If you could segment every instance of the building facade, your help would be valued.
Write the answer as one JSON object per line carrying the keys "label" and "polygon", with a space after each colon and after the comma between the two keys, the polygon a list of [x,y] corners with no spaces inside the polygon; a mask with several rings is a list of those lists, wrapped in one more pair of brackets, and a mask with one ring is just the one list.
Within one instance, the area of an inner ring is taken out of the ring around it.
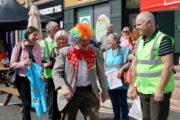
{"label": "building facade", "polygon": [[[81,22],[85,22],[89,23],[93,27],[95,31],[95,36],[94,38],[97,42],[101,36],[106,33],[106,25],[109,23],[113,24],[114,28],[114,32],[122,33],[121,32],[121,31],[123,27],[128,26],[132,31],[132,27],[135,22],[136,15],[140,12],[140,0],[64,0],[64,29],[68,31],[69,30],[76,24]],[[163,32],[175,38],[174,55],[174,64],[178,64],[180,53],[180,47],[178,47],[180,43],[180,11],[164,11],[162,12],[153,12],[154,15],[156,20],[156,24],[157,28],[161,30]]]}

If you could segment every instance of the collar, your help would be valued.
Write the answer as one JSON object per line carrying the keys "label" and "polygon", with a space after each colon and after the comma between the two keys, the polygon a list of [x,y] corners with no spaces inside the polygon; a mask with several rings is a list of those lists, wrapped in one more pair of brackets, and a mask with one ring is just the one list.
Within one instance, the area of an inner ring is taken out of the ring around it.
{"label": "collar", "polygon": [[[157,33],[159,30],[157,28],[154,33],[152,35],[149,40],[153,38]],[[145,42],[146,39],[146,36],[142,36],[142,38]],[[147,42],[147,41],[146,40],[146,42]]]}
{"label": "collar", "polygon": [[48,39],[53,43],[53,39],[49,36],[48,35]]}

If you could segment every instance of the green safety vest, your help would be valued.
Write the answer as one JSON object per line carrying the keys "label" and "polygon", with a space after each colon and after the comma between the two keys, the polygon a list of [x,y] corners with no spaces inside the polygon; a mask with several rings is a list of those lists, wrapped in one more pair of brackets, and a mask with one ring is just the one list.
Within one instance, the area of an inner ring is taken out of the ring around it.
{"label": "green safety vest", "polygon": [[[49,62],[50,60],[51,53],[54,47],[54,46],[51,40],[49,38],[48,40],[48,36],[46,39],[39,42],[43,48],[44,54],[44,60],[45,62]],[[44,69],[44,74],[45,78],[52,78],[52,69],[48,68],[50,69]]]}
{"label": "green safety vest", "polygon": [[[137,66],[136,70],[137,74],[137,86],[138,92],[145,94],[155,94],[156,91],[158,87],[161,77],[161,75],[164,65],[162,61],[160,56],[158,55],[159,51],[159,47],[163,37],[166,36],[170,38],[172,42],[172,49],[174,44],[174,40],[172,37],[168,36],[163,33],[159,31],[144,45],[144,40],[140,37],[137,42],[135,48],[135,53],[137,61]],[[164,93],[167,93],[173,91],[175,87],[174,76],[174,74],[172,73],[169,81],[166,86],[164,90]]]}

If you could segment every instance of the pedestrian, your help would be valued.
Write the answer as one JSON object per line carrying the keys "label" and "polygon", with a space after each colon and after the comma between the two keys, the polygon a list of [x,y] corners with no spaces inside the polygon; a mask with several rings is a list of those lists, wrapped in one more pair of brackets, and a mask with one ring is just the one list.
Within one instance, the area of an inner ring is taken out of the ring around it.
{"label": "pedestrian", "polygon": [[108,48],[109,50],[109,46],[107,42],[107,38],[109,34],[113,32],[113,24],[108,24],[107,27],[107,33],[102,36],[98,44],[99,48],[103,51],[107,50]]}
{"label": "pedestrian", "polygon": [[51,60],[53,64],[52,64],[53,66],[55,62],[57,57],[59,56],[59,53],[62,48],[68,46],[69,36],[69,34],[64,30],[60,30],[55,34],[54,39],[54,47],[51,53]]}
{"label": "pedestrian", "polygon": [[[129,41],[130,45],[131,53],[128,57],[128,60],[131,64],[132,65],[132,61],[134,57],[135,45],[135,44],[139,37],[139,33],[136,31],[134,31],[130,33]],[[131,69],[130,70],[129,68],[127,75],[127,81],[130,85],[131,75]],[[130,66],[130,68],[132,68],[132,66]]]}
{"label": "pedestrian", "polygon": [[120,111],[122,114],[122,120],[129,120],[128,115],[129,110],[128,109],[127,96],[127,92],[128,86],[125,85],[123,79],[122,80],[123,72],[129,68],[129,64],[127,60],[127,58],[130,53],[130,49],[128,48],[121,47],[119,46],[120,40],[120,34],[116,33],[112,33],[108,35],[108,43],[110,47],[110,49],[104,52],[103,55],[105,70],[106,73],[115,69],[118,71],[117,76],[119,78],[121,78],[121,83],[122,81],[123,85],[115,88],[111,89],[108,80],[109,79],[107,75],[106,80],[107,88],[109,95],[110,99],[112,103],[114,116],[114,120],[120,120]]}
{"label": "pedestrian", "polygon": [[49,21],[46,26],[46,29],[48,36],[45,40],[42,40],[39,42],[42,48],[44,67],[44,76],[46,80],[46,86],[48,93],[48,120],[59,120],[60,118],[60,112],[57,107],[57,91],[55,91],[55,89],[52,77],[52,61],[50,60],[52,49],[53,51],[54,45],[54,36],[57,32],[59,29],[58,25],[57,23],[53,21]]}
{"label": "pedestrian", "polygon": [[58,92],[58,107],[61,112],[61,116],[62,120],[75,120],[78,110],[80,110],[86,120],[99,120],[99,103],[100,98],[99,93],[99,89],[97,85],[97,79],[99,82],[102,90],[101,97],[103,103],[107,98],[107,92],[106,88],[104,70],[102,58],[100,52],[100,50],[94,47],[89,47],[90,43],[90,40],[93,36],[93,31],[89,24],[85,23],[80,23],[70,30],[70,37],[69,41],[74,46],[69,46],[61,49],[60,54],[57,58],[53,70],[53,79],[55,84],[55,88]]}
{"label": "pedestrian", "polygon": [[33,62],[41,66],[42,64],[42,62],[41,55],[38,54],[41,54],[41,47],[36,41],[38,38],[38,30],[34,27],[31,26],[27,28],[24,35],[25,36],[25,40],[23,42],[17,43],[13,49],[13,50],[10,63],[10,67],[12,67],[17,70],[18,70],[18,77],[16,81],[16,86],[20,95],[21,100],[23,109],[22,120],[31,120],[30,112],[31,106],[31,97],[30,82],[26,75],[26,73],[29,65],[30,67],[32,63]]}
{"label": "pedestrian", "polygon": [[[137,87],[138,93],[140,97],[143,120],[167,120],[168,118],[170,103],[171,94],[175,87],[174,79],[173,66],[173,51],[174,39],[171,37],[163,33],[159,30],[156,27],[155,23],[155,19],[152,13],[147,12],[143,12],[143,13],[138,14],[136,18],[136,26],[138,31],[141,36],[137,42],[136,41],[135,54],[134,52],[136,59],[137,67],[136,65],[137,79]],[[133,85],[135,80],[133,79],[130,86],[129,91],[128,93],[129,97],[133,97],[134,90]]]}
{"label": "pedestrian", "polygon": [[131,54],[134,54],[135,46],[137,39],[138,41],[139,35],[138,31],[134,31],[130,33],[129,40],[128,40],[130,44]]}
{"label": "pedestrian", "polygon": [[122,47],[126,47],[130,48],[130,44],[128,40],[129,40],[129,38],[130,32],[129,27],[125,26],[127,27],[124,27],[121,33],[122,34],[120,42],[120,46]]}

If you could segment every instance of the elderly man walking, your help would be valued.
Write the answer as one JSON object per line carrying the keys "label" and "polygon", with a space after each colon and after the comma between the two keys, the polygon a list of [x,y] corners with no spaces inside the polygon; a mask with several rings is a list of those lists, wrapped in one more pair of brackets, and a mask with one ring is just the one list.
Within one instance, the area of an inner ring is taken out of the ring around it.
{"label": "elderly man walking", "polygon": [[75,27],[71,29],[70,34],[70,39],[69,41],[75,46],[71,46],[67,47],[61,49],[60,54],[57,58],[53,70],[53,79],[55,84],[55,88],[58,92],[58,107],[62,114],[61,115],[62,120],[75,120],[78,110],[80,110],[86,120],[98,120],[99,118],[99,112],[98,112],[100,100],[99,94],[99,90],[97,84],[97,79],[99,80],[100,86],[102,89],[101,97],[103,102],[107,99],[108,95],[107,94],[105,79],[104,69],[103,65],[102,56],[97,48],[89,46],[90,42],[90,40],[93,36],[93,32],[92,29],[89,24],[83,23],[85,24],[81,23],[75,26]]}
{"label": "elderly man walking", "polygon": [[[168,118],[170,103],[171,94],[175,87],[174,77],[173,70],[173,51],[174,39],[171,37],[161,32],[160,30],[156,29],[155,22],[155,20],[153,14],[148,12],[143,12],[145,13],[141,13],[137,16],[136,21],[137,29],[142,36],[139,39],[136,44],[135,51],[135,55],[136,59],[135,58],[133,62],[134,64],[136,60],[136,63],[137,86],[138,93],[140,97],[141,105],[143,116],[143,120],[167,120]],[[130,80],[132,81],[128,92],[129,97],[132,97],[134,92],[133,84],[135,80]]]}
{"label": "elderly man walking", "polygon": [[59,29],[58,25],[57,23],[53,21],[49,21],[46,26],[46,29],[48,36],[46,39],[39,42],[42,48],[44,67],[44,76],[46,80],[47,84],[46,84],[48,92],[48,120],[59,120],[60,118],[60,112],[58,111],[57,104],[57,91],[55,91],[54,82],[53,84],[52,75],[52,61],[50,60],[50,56],[52,51],[54,47],[54,36]]}

